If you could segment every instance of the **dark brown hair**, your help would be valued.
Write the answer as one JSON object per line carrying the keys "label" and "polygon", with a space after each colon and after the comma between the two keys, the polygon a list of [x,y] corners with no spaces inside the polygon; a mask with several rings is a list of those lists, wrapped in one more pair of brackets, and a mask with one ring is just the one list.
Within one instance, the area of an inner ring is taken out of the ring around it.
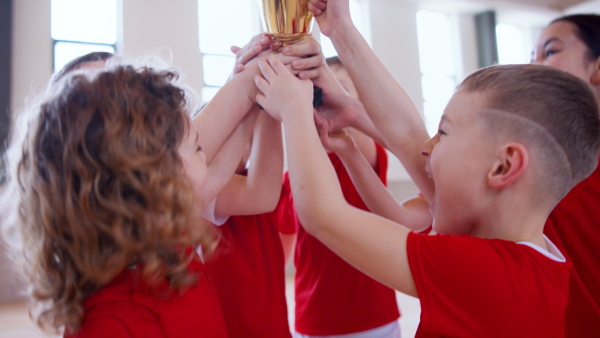
{"label": "dark brown hair", "polygon": [[108,52],[92,52],[75,58],[63,66],[57,73],[53,74],[51,81],[52,83],[56,83],[61,79],[68,73],[72,71],[80,68],[87,63],[101,61],[105,61],[109,59],[115,55]]}
{"label": "dark brown hair", "polygon": [[572,15],[569,15],[557,18],[550,23],[551,24],[558,22],[568,22],[572,24],[576,27],[576,33],[579,38],[588,48],[588,56],[589,60],[594,60],[600,57],[600,15],[592,14],[576,14]]}

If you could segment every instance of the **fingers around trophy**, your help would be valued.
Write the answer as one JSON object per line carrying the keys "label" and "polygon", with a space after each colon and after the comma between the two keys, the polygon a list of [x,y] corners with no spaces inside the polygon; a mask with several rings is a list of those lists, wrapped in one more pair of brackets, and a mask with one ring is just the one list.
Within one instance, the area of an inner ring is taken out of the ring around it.
{"label": "fingers around trophy", "polygon": [[303,80],[307,79],[311,79],[319,77],[322,75],[322,71],[320,67],[314,69],[302,71],[298,73],[298,77]]}
{"label": "fingers around trophy", "polygon": [[323,11],[314,4],[316,2],[310,1],[307,5],[308,10],[312,12],[314,15],[315,16],[319,16],[322,12]]}
{"label": "fingers around trophy", "polygon": [[325,60],[324,56],[322,54],[318,54],[310,57],[295,60],[292,62],[292,66],[294,69],[301,70],[306,70],[320,67],[324,64]]}
{"label": "fingers around trophy", "polygon": [[280,75],[288,72],[285,65],[273,54],[270,54],[268,58],[269,63],[275,73]]}
{"label": "fingers around trophy", "polygon": [[310,38],[311,39],[305,39],[306,43],[301,42],[286,46],[282,49],[282,53],[286,55],[303,57],[316,55],[321,54],[321,47],[319,43],[314,39]]}
{"label": "fingers around trophy", "polygon": [[268,60],[268,59],[263,58],[258,61],[259,68],[262,74],[266,81],[270,82],[271,79],[277,75]]}
{"label": "fingers around trophy", "polygon": [[[268,92],[270,84],[269,83],[263,76],[257,75],[254,77],[254,81],[256,86],[259,90],[260,94],[261,92],[263,96]],[[256,103],[258,103],[263,107],[265,106],[259,102]],[[258,100],[258,95],[257,98]]]}
{"label": "fingers around trophy", "polygon": [[245,68],[243,64],[236,64],[234,68],[233,74],[237,74],[244,70],[244,68]]}
{"label": "fingers around trophy", "polygon": [[234,54],[237,54],[242,48],[238,46],[233,45],[230,47],[230,51]]}
{"label": "fingers around trophy", "polygon": [[236,56],[236,62],[240,64],[244,64],[248,63],[248,62],[262,51],[262,47],[259,45],[257,45],[250,48],[239,50]]}
{"label": "fingers around trophy", "polygon": [[321,15],[322,11],[326,9],[327,5],[326,1],[320,0],[309,0],[308,5],[307,3],[307,8],[316,15]]}

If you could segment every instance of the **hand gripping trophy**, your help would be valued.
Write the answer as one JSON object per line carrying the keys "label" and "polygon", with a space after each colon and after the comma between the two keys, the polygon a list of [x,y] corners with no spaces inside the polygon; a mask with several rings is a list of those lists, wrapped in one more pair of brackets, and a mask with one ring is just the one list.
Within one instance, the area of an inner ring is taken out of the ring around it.
{"label": "hand gripping trophy", "polygon": [[[309,0],[259,0],[260,13],[265,31],[274,37],[274,39],[283,46],[295,43],[303,39],[312,30],[313,13],[309,11],[307,5]],[[314,93],[313,106],[317,107],[321,105],[323,100],[321,88],[314,87]]]}

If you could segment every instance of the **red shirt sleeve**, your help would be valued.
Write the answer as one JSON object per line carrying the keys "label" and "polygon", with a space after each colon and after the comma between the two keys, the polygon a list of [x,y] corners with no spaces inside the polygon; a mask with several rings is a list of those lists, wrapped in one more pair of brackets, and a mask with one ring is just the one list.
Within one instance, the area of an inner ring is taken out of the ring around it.
{"label": "red shirt sleeve", "polygon": [[426,235],[411,233],[407,241],[407,255],[421,304],[422,310],[418,336],[524,337],[538,336],[551,337],[564,335],[564,318],[568,295],[568,285],[571,263],[552,260],[529,246],[499,239],[485,239],[463,235]]}

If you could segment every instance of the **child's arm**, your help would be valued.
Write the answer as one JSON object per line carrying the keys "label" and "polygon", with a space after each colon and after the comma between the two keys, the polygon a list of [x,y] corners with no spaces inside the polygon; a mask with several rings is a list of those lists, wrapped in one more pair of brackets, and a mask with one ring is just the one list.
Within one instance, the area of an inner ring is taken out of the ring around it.
{"label": "child's arm", "polygon": [[235,175],[218,195],[215,214],[220,215],[244,215],[265,213],[274,210],[278,202],[281,190],[281,184],[283,177],[283,150],[281,128],[281,123],[264,112],[259,112],[259,116],[254,133],[247,176]]}
{"label": "child's arm", "polygon": [[354,128],[367,135],[381,145],[386,145],[384,140],[368,115],[362,103],[358,100],[352,97],[343,87],[337,79],[327,64],[323,64],[323,69],[320,76],[313,78],[313,84],[323,89],[323,104],[317,108],[317,114],[315,117],[320,124],[324,124],[330,132],[335,132],[349,126]]}
{"label": "child's arm", "polygon": [[433,182],[425,171],[425,161],[420,152],[420,146],[429,139],[421,116],[408,95],[387,70],[370,48],[352,22],[350,15],[348,0],[309,0],[309,7],[314,13],[322,33],[330,37],[341,60],[351,77],[357,89],[366,110],[385,141],[385,145],[398,157],[425,197],[431,199],[434,189]]}
{"label": "child's arm", "polygon": [[[265,126],[261,127],[262,140],[254,144],[251,161],[251,167],[247,177],[238,175],[231,176],[231,171],[222,172],[220,177],[231,177],[231,181],[227,185],[226,191],[219,193],[220,188],[224,186],[222,179],[213,184],[210,196],[215,196],[219,194],[215,213],[219,215],[238,215],[262,213],[271,211],[276,205],[277,199],[273,202],[273,198],[277,198],[280,194],[272,195],[271,190],[280,191],[282,171],[282,164],[278,166],[269,162],[282,163],[281,128],[278,121],[268,121],[268,116],[265,120]],[[286,56],[278,54],[281,61],[287,64],[289,69],[296,74],[303,71],[305,77],[309,78],[320,75],[319,65],[323,64],[324,58],[320,51],[320,47],[314,38],[310,37],[298,43],[301,48],[291,55]],[[236,52],[236,66],[233,73],[240,73],[235,77],[248,72],[243,70],[247,68],[252,72],[256,72],[253,67],[256,63],[255,56],[262,52],[262,56],[266,54],[265,50],[270,48],[276,50],[273,45],[274,40],[270,37],[261,34],[252,38],[250,42],[242,48],[232,47],[232,51]],[[253,150],[271,146],[271,150],[257,152]],[[294,60],[299,60],[303,61],[299,64],[293,64]],[[239,161],[239,157],[233,155],[229,157]],[[272,134],[267,130],[272,127]],[[260,166],[253,170],[253,165]],[[244,148],[240,144],[238,148]],[[225,155],[230,151],[224,151]],[[265,152],[271,154],[265,156]],[[278,181],[271,179],[275,179],[279,177]],[[281,153],[278,157],[279,149]]]}
{"label": "child's arm", "polygon": [[346,168],[355,186],[361,197],[371,212],[401,224],[414,231],[422,231],[431,225],[432,219],[429,209],[429,205],[423,197],[419,196],[412,198],[400,203],[395,199],[381,181],[373,169],[373,165],[369,162],[350,135],[344,132],[333,134],[328,134],[324,128],[320,128],[319,132],[322,142],[326,149],[333,151],[338,155]]}
{"label": "child's arm", "polygon": [[252,79],[258,71],[257,60],[252,60],[245,65],[245,70],[235,75],[217,92],[215,96],[198,115],[194,117],[194,124],[198,131],[201,138],[201,144],[206,155],[207,164],[211,162],[218,151],[241,120],[252,107],[255,103],[255,99],[257,90]]}
{"label": "child's arm", "polygon": [[258,105],[254,107],[240,122],[236,128],[217,152],[210,163],[207,163],[207,179],[203,191],[203,199],[202,204],[198,204],[198,207],[204,210],[212,200],[219,196],[221,192],[235,176],[235,171],[240,161],[245,153],[259,115]]}
{"label": "child's arm", "polygon": [[[252,132],[257,116],[241,119],[247,112],[258,107],[254,103],[256,92],[253,77],[258,71],[257,60],[251,61],[262,50],[264,55],[270,52],[266,51],[272,44],[269,39],[265,39],[261,34],[253,38],[247,45],[240,49],[236,49],[236,65],[233,74],[225,85],[219,90],[215,96],[194,119],[194,123],[200,135],[208,169],[207,182],[204,188],[203,200],[198,202],[197,206],[204,210],[226,185],[233,176],[236,168],[244,153]],[[248,63],[242,67],[238,67],[240,62]],[[241,72],[242,68],[247,71]],[[239,121],[240,125],[236,127]]]}
{"label": "child's arm", "polygon": [[277,42],[273,39],[273,37],[265,33],[261,33],[251,38],[250,42],[243,47],[231,46],[231,51],[236,56],[234,69],[230,77],[242,71],[243,71],[245,64],[247,63],[257,55],[261,52],[271,48],[273,50],[276,46],[273,45]]}
{"label": "child's arm", "polygon": [[261,92],[257,97],[257,102],[276,118],[282,119],[285,129],[285,137],[292,190],[297,211],[301,221],[306,230],[351,264],[382,283],[407,294],[416,296],[416,289],[408,262],[406,250],[406,242],[409,231],[386,219],[350,206],[344,199],[338,179],[321,143],[313,121],[312,95],[312,82],[297,79],[275,58],[269,57],[268,61],[261,61],[260,66],[263,77],[258,76],[255,81]]}

